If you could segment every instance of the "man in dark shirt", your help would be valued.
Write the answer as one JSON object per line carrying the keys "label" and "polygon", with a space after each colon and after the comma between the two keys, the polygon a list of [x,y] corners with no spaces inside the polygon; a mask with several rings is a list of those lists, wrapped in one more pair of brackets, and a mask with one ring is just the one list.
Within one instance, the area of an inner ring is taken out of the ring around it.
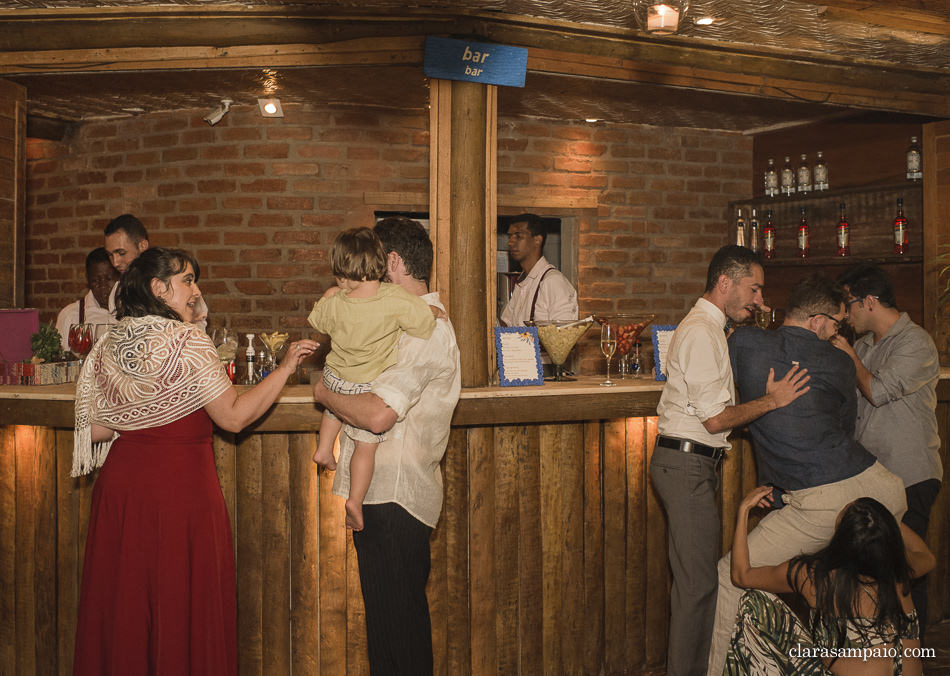
{"label": "man in dark shirt", "polygon": [[[748,535],[752,566],[775,565],[801,554],[815,552],[830,541],[840,510],[858,497],[869,496],[880,501],[899,519],[907,507],[901,479],[884,468],[866,449],[853,439],[857,404],[855,366],[849,356],[829,342],[846,315],[844,290],[826,278],[812,275],[794,286],[789,296],[785,324],[773,332],[749,326],[738,330],[728,339],[735,384],[742,400],[751,400],[764,394],[763,385],[771,368],[778,377],[795,365],[808,369],[810,390],[787,406],[767,413],[750,424],[760,483],[772,483],[786,491],[786,505],[778,505]],[[742,590],[732,585],[730,575],[731,557],[729,553],[719,561],[719,587],[709,673],[721,674]]]}

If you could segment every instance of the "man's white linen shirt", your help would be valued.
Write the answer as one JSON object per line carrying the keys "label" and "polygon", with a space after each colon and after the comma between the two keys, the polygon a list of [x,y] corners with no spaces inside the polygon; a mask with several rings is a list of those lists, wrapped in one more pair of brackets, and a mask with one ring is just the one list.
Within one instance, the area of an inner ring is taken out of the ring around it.
{"label": "man's white linen shirt", "polygon": [[[57,316],[56,327],[61,337],[62,350],[66,351],[70,349],[68,345],[68,334],[70,326],[79,322],[79,307],[80,301],[77,300],[63,308]],[[90,289],[85,296],[85,322],[93,325],[100,324],[110,324],[115,322],[114,312],[110,312],[108,308],[101,307]]]}
{"label": "man's white linen shirt", "polygon": [[726,316],[717,306],[701,297],[676,329],[670,343],[665,365],[667,378],[657,409],[659,415],[658,430],[662,435],[689,440],[719,448],[729,448],[727,440],[729,429],[714,435],[707,431],[703,422],[717,415],[735,402],[734,384],[725,332]]}
{"label": "man's white linen shirt", "polygon": [[[539,320],[576,320],[578,316],[578,304],[576,291],[568,279],[542,256],[523,280],[516,284],[509,301],[501,313],[500,319],[507,326],[521,326],[531,318],[531,307],[540,282],[534,319]],[[541,282],[541,278],[547,269],[551,270]]]}
{"label": "man's white linen shirt", "polygon": [[[363,504],[397,503],[422,523],[434,528],[440,516],[443,499],[443,485],[440,463],[448,443],[451,420],[460,392],[459,352],[453,327],[448,319],[439,319],[430,338],[425,340],[404,334],[399,341],[396,365],[387,369],[372,382],[372,391],[397,413],[397,420],[377,449],[372,480]],[[349,426],[345,425],[339,438],[340,452],[333,487],[334,494],[346,497],[349,493],[349,464],[355,444],[347,433]],[[420,296],[427,303],[444,309],[436,292]]]}

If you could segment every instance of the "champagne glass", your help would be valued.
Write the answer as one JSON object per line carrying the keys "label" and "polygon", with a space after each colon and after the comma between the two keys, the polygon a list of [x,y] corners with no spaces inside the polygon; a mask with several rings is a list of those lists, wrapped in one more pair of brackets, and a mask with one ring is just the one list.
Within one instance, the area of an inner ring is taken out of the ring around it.
{"label": "champagne glass", "polygon": [[93,325],[89,323],[77,323],[70,326],[68,338],[68,344],[71,351],[79,357],[79,363],[81,367],[85,357],[91,349],[93,342]]}
{"label": "champagne glass", "polygon": [[609,379],[609,371],[610,361],[617,348],[617,338],[616,327],[608,321],[602,325],[601,334],[601,348],[606,360],[607,371],[606,374],[606,380],[599,385],[604,386],[613,386],[616,384]]}

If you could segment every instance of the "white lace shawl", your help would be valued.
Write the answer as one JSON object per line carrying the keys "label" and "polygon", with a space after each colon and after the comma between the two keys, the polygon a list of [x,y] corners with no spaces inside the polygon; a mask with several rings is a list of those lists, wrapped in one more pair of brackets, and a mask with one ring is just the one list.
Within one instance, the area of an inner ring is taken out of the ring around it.
{"label": "white lace shawl", "polygon": [[225,392],[231,385],[210,338],[194,325],[155,316],[125,318],[111,327],[108,333],[97,342],[87,357],[77,382],[75,400],[75,428],[72,476],[80,476],[101,467],[116,436],[105,442],[91,443],[91,424],[96,423],[114,430],[137,430],[169,424],[201,408]]}

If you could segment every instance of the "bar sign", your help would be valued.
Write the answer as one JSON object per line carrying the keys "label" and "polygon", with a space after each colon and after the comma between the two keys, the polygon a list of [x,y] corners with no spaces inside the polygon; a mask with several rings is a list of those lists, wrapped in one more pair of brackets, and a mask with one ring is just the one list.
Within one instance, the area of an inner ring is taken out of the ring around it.
{"label": "bar sign", "polygon": [[428,36],[425,43],[424,62],[424,74],[433,78],[468,81],[507,86],[524,87],[528,50],[524,48]]}

